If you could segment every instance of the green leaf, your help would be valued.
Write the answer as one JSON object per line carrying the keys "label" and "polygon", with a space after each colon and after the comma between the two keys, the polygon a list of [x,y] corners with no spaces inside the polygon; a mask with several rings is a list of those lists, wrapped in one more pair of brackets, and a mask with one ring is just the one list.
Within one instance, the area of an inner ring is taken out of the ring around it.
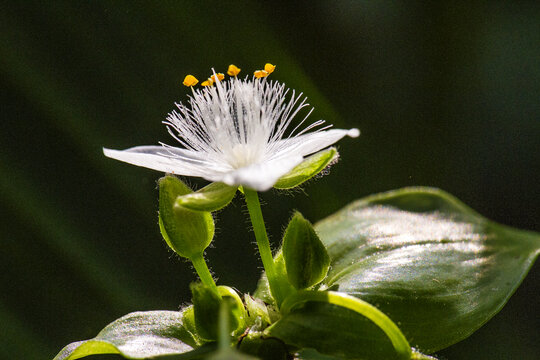
{"label": "green leaf", "polygon": [[[372,321],[379,329],[383,331],[392,343],[398,358],[403,359],[410,359],[411,355],[411,348],[402,332],[399,329],[388,317],[374,306],[362,300],[350,295],[341,292],[329,291],[319,291],[301,290],[285,299],[280,309],[280,311],[285,320],[288,314],[292,311],[308,302],[320,302],[339,306],[343,310],[347,309]],[[330,348],[328,352],[332,354],[345,351],[350,355],[349,350],[334,349]],[[265,331],[272,332],[272,326]],[[307,335],[322,335],[320,334],[310,334],[308,331]],[[309,346],[309,343],[304,343],[303,346]],[[279,322],[273,326],[279,326]],[[359,353],[354,350],[353,354]]]}
{"label": "green leaf", "polygon": [[217,340],[218,336],[218,325],[220,302],[221,300],[219,296],[210,288],[201,283],[192,283],[190,287],[192,294],[192,300],[194,309],[195,323],[198,335],[207,340]]}
{"label": "green leaf", "polygon": [[290,346],[297,349],[310,348],[315,349],[322,354],[347,359],[384,360],[401,359],[395,350],[391,342],[384,332],[371,321],[355,312],[336,305],[318,302],[307,302],[303,306],[292,311],[264,331],[264,335],[278,338]]}
{"label": "green leaf", "polygon": [[219,182],[215,182],[210,184],[195,192],[180,196],[176,200],[176,204],[178,205],[194,211],[204,211],[211,212],[219,210],[228,205],[234,197],[236,193],[237,187],[230,186]]}
{"label": "green leaf", "polygon": [[228,319],[230,330],[242,333],[246,325],[247,316],[244,306],[240,297],[232,288],[225,286],[219,286],[218,289],[219,296],[209,287],[201,283],[192,283],[190,286],[193,298],[192,298],[194,313],[194,320],[197,335],[206,340],[218,340],[218,326],[220,307],[223,298],[230,298],[230,303],[228,307],[229,314]]}
{"label": "green leaf", "polygon": [[311,348],[306,348],[298,351],[295,355],[294,359],[297,360],[342,360],[334,356],[324,355]]}
{"label": "green leaf", "polygon": [[95,354],[119,354],[127,358],[140,359],[158,356],[183,354],[182,359],[190,359],[200,355],[200,351],[192,351],[196,344],[193,337],[183,325],[181,312],[171,311],[150,311],[148,312],[136,312],[128,314],[108,325],[93,339],[71,343],[61,350],[54,360],[71,360]]}
{"label": "green leaf", "polygon": [[296,212],[289,223],[284,235],[282,249],[284,259],[288,278],[291,284],[297,289],[305,289],[317,284],[324,279],[328,271],[330,263],[330,259],[324,246],[315,232],[311,223],[304,218],[299,212]]}
{"label": "green leaf", "polygon": [[373,196],[357,201],[317,224],[316,228],[331,257],[331,268],[324,285],[358,297],[376,306],[397,323],[413,347],[429,353],[442,349],[467,337],[497,313],[504,305],[523,279],[540,251],[540,234],[513,229],[487,220],[450,195],[440,190],[427,188],[407,188]]}
{"label": "green leaf", "polygon": [[337,160],[338,156],[337,149],[333,147],[326,150],[321,151],[307,158],[288,173],[281,177],[274,186],[276,189],[289,189],[300,185],[313,177],[325,169],[328,165]]}
{"label": "green leaf", "polygon": [[159,224],[162,235],[169,246],[182,257],[191,258],[201,254],[208,246],[213,239],[215,227],[211,212],[192,211],[180,206],[175,206],[176,200],[179,196],[192,193],[192,190],[180,180],[173,176],[167,176],[159,179]]}
{"label": "green leaf", "polygon": [[261,360],[288,360],[288,351],[284,343],[278,339],[274,338],[265,338],[259,333],[251,333],[243,338],[238,349],[244,353],[252,355]]}
{"label": "green leaf", "polygon": [[231,330],[233,330],[235,335],[238,335],[244,332],[248,318],[248,315],[246,309],[242,300],[238,294],[233,288],[226,286],[218,286],[218,293],[224,298],[228,298],[231,300],[229,304],[230,316],[229,322],[231,326]]}

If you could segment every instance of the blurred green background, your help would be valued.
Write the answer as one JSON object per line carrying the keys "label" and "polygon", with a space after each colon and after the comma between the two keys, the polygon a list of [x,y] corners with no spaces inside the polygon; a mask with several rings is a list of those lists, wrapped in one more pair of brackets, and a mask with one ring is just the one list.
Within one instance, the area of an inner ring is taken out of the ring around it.
{"label": "blurred green background", "polygon": [[[181,82],[187,73],[205,79],[213,66],[220,72],[233,62],[247,74],[271,61],[278,66],[272,77],[306,94],[315,110],[310,119],[325,119],[339,127],[360,127],[360,139],[340,141],[341,160],[328,175],[289,195],[271,191],[263,194],[268,228],[277,247],[284,224],[295,207],[315,222],[355,199],[372,193],[412,185],[436,186],[452,193],[490,219],[517,227],[540,232],[540,2],[479,2],[315,1],[306,2],[118,1],[2,1],[0,19],[1,144],[0,161],[0,188],[2,249],[0,253],[0,359],[51,359],[66,343],[92,337],[109,322],[133,310],[175,309],[189,300],[189,283],[195,279],[193,268],[168,251],[158,232],[156,180],[161,174],[104,158],[101,147],[121,149],[142,144],[174,143],[160,122],[187,93]],[[540,352],[539,287],[540,268],[537,263],[506,307],[470,338],[439,353],[443,359],[536,359]],[[220,282],[247,292],[254,290],[261,269],[240,196],[218,215],[218,236],[206,255]],[[197,187],[205,182],[189,179]]]}

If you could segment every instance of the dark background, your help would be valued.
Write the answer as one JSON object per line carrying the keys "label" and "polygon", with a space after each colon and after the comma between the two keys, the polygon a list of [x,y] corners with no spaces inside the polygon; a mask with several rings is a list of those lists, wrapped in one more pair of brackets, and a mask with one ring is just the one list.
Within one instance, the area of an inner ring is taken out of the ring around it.
{"label": "dark background", "polygon": [[[517,227],[540,232],[540,2],[425,2],[355,1],[263,2],[156,1],[147,3],[126,1],[37,1],[0,2],[0,85],[1,97],[0,142],[0,189],[2,249],[0,253],[0,358],[5,359],[51,359],[66,343],[95,336],[108,322],[134,310],[175,309],[189,300],[188,286],[195,278],[193,269],[167,249],[158,232],[156,180],[161,174],[104,158],[101,147],[121,149],[142,144],[174,143],[160,122],[187,93],[181,82],[187,73],[204,80],[212,67],[221,72],[232,62],[249,74],[268,61],[278,65],[273,77],[306,94],[316,110],[310,119],[325,119],[339,127],[359,127],[363,133],[359,139],[339,142],[342,158],[329,175],[306,186],[305,193],[281,194],[271,191],[263,194],[265,216],[275,244],[293,208],[315,222],[353,200],[371,193],[412,185],[436,186],[452,193],[490,219]],[[468,339],[439,353],[446,359],[536,359],[540,352],[539,289],[540,267],[535,265],[519,290],[497,316]],[[260,270],[251,233],[246,232],[246,211],[240,197],[218,216],[218,235],[206,255],[220,282],[247,292],[254,290]],[[189,179],[194,187],[205,182]]]}

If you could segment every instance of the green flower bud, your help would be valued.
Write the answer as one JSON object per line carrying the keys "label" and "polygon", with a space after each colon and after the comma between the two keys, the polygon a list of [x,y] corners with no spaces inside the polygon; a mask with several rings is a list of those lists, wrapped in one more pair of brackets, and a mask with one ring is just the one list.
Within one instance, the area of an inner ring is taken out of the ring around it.
{"label": "green flower bud", "polygon": [[325,247],[317,235],[311,223],[305,219],[298,211],[293,216],[285,232],[282,248],[282,252],[289,281],[295,288],[299,290],[308,288],[319,283],[326,277],[330,264],[330,259]]}
{"label": "green flower bud", "polygon": [[212,240],[214,233],[214,222],[210,212],[191,211],[176,204],[176,199],[180,196],[192,193],[192,190],[180,180],[173,176],[167,176],[159,179],[159,223],[162,236],[170,247],[181,256],[189,259],[202,253],[208,246]]}
{"label": "green flower bud", "polygon": [[274,186],[276,189],[289,189],[300,185],[314,176],[318,174],[331,164],[337,161],[339,155],[336,149],[332,147],[326,150],[321,151],[307,158],[288,173],[281,177]]}

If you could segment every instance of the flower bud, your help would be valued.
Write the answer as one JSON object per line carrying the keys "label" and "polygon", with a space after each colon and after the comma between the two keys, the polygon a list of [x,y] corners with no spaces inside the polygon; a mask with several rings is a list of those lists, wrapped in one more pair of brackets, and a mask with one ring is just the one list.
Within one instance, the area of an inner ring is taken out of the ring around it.
{"label": "flower bud", "polygon": [[283,242],[282,251],[288,278],[290,283],[297,289],[305,289],[317,284],[323,280],[326,276],[330,265],[330,259],[325,247],[317,235],[311,223],[305,219],[298,211],[293,216],[285,232]]}
{"label": "flower bud", "polygon": [[173,176],[167,176],[159,179],[159,222],[161,233],[168,245],[177,253],[181,256],[189,259],[202,253],[208,246],[212,240],[215,228],[213,219],[210,212],[192,211],[180,206],[176,205],[176,199],[180,196],[192,193],[192,190],[180,180]]}

